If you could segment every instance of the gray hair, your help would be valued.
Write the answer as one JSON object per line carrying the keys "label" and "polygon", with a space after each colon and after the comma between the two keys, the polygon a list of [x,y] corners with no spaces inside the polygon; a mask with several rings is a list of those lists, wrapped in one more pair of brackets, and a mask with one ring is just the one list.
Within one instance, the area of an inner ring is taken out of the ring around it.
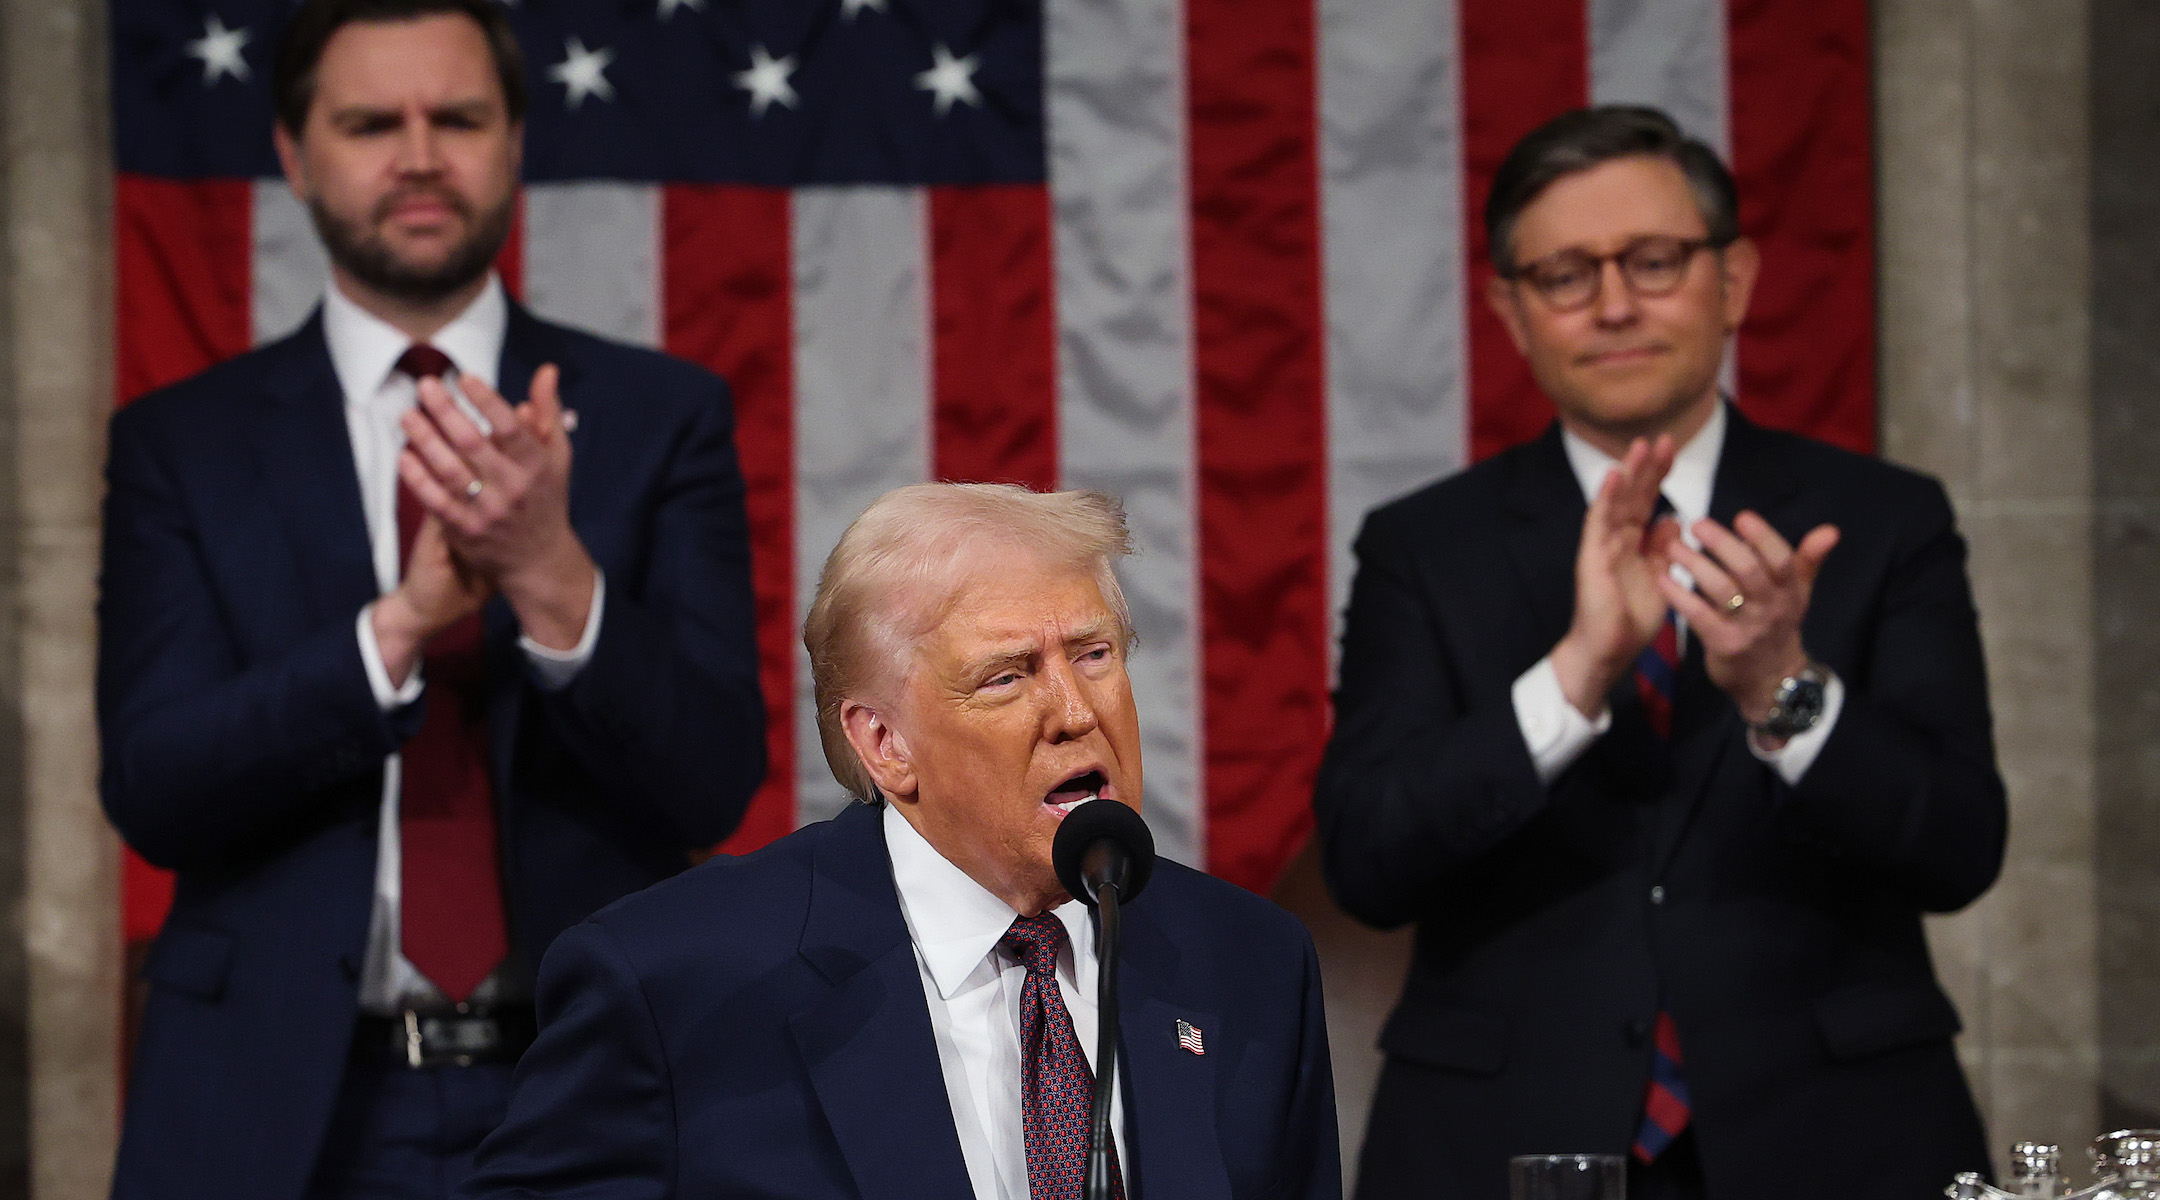
{"label": "gray hair", "polygon": [[1135,642],[1129,608],[1114,571],[1114,561],[1132,552],[1123,508],[1112,497],[1096,491],[1035,492],[1017,485],[929,483],[897,488],[880,497],[850,524],[825,562],[804,624],[803,641],[809,655],[822,749],[835,778],[856,798],[874,802],[877,788],[846,738],[840,718],[843,699],[860,696],[878,681],[880,670],[909,662],[916,644],[948,614],[956,600],[955,568],[965,551],[986,545],[1025,549],[1060,565],[1090,571],[1118,622],[1125,647]]}

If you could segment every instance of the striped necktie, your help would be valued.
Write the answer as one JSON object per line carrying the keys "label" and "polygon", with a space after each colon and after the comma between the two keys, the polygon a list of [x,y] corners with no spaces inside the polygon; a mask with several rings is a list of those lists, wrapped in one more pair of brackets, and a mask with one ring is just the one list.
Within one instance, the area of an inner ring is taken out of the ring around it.
{"label": "striped necktie", "polygon": [[[1670,742],[1681,657],[1675,610],[1667,608],[1664,620],[1651,644],[1640,652],[1634,666],[1634,681],[1648,723],[1661,742]],[[1661,493],[1651,523],[1671,515],[1674,509]]]}
{"label": "striped necktie", "polygon": [[[1654,1161],[1689,1124],[1692,1109],[1682,1070],[1682,1054],[1676,1025],[1669,1011],[1662,1004],[1654,1022],[1652,1066],[1645,1087],[1642,1121],[1632,1151],[1635,1157],[1646,1164]],[[1635,678],[1647,721],[1662,743],[1670,744],[1681,657],[1675,612],[1668,607],[1664,621],[1652,642],[1637,658]],[[1674,509],[1661,493],[1653,521],[1669,516]]]}

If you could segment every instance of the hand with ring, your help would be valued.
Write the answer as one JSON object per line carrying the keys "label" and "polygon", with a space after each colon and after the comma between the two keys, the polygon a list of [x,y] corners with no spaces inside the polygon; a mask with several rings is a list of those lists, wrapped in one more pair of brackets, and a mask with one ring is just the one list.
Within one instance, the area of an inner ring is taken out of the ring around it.
{"label": "hand with ring", "polygon": [[1701,639],[1708,676],[1732,699],[1744,719],[1753,724],[1767,717],[1781,680],[1804,669],[1810,661],[1800,635],[1814,583],[1823,561],[1839,540],[1839,530],[1828,523],[1811,529],[1795,548],[1757,513],[1742,511],[1730,529],[1708,518],[1692,526],[1703,547],[1699,552],[1675,538],[1664,545],[1668,563],[1684,568],[1697,583],[1693,591],[1661,572],[1658,583],[1664,598],[1687,623],[1691,636]]}
{"label": "hand with ring", "polygon": [[448,546],[460,562],[495,586],[512,605],[524,633],[547,647],[566,650],[577,645],[589,614],[597,569],[569,523],[568,494],[572,449],[559,394],[559,370],[550,363],[535,372],[527,401],[513,409],[489,384],[471,374],[458,377],[457,384],[487,427],[483,428],[458,406],[440,378],[423,379],[418,386],[419,403],[401,419],[408,443],[398,463],[400,477],[428,512],[441,521]]}

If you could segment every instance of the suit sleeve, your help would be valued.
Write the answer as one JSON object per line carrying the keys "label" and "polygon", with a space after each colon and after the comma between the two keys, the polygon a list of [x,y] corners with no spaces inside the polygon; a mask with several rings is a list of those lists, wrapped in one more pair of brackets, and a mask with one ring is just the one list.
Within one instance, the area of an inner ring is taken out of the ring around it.
{"label": "suit sleeve", "polygon": [[503,1124],[479,1147],[473,1174],[458,1193],[460,1200],[504,1200],[545,1197],[561,1200],[655,1200],[676,1195],[678,1129],[669,1064],[643,990],[628,959],[603,927],[589,923],[570,928],[553,943],[543,962],[536,996],[542,1032],[520,1060],[510,1110]]}
{"label": "suit sleeve", "polygon": [[1415,918],[1433,888],[1537,816],[1548,804],[1510,699],[1511,677],[1480,687],[1453,661],[1434,607],[1410,577],[1408,556],[1386,528],[1369,519],[1356,544],[1358,561],[1343,638],[1335,725],[1316,785],[1315,806],[1326,878],[1336,901],[1357,918],[1384,929]]}
{"label": "suit sleeve", "polygon": [[1994,881],[2002,862],[2007,822],[2005,790],[1995,764],[1982,649],[1966,571],[1965,547],[1942,489],[1930,482],[1916,503],[1890,568],[1862,663],[1836,664],[1847,684],[1844,708],[1815,761],[1796,786],[1774,781],[1780,811],[1792,829],[1835,855],[1882,871],[1926,910],[1951,911],[1977,898]]}
{"label": "suit sleeve", "polygon": [[182,453],[131,409],[116,416],[111,427],[99,608],[98,708],[102,758],[101,797],[109,816],[132,847],[160,867],[185,868],[217,863],[283,825],[303,821],[325,802],[322,790],[372,773],[418,721],[417,705],[386,715],[375,701],[360,655],[351,611],[301,635],[276,657],[246,662],[228,610],[232,600],[214,590],[205,559],[214,549],[195,521],[166,455]]}
{"label": "suit sleeve", "polygon": [[1281,1183],[1274,1194],[1284,1200],[1340,1200],[1342,1193],[1339,1135],[1321,975],[1317,955],[1308,935],[1303,940],[1303,999],[1301,1052],[1290,1112],[1282,1145]]}
{"label": "suit sleeve", "polygon": [[567,687],[551,692],[532,689],[552,728],[613,799],[657,824],[664,838],[686,847],[709,847],[733,832],[765,771],[764,706],[759,686],[744,485],[733,444],[731,411],[724,383],[707,375],[695,416],[670,455],[650,512],[642,570],[631,576],[608,575],[608,593],[591,659]]}

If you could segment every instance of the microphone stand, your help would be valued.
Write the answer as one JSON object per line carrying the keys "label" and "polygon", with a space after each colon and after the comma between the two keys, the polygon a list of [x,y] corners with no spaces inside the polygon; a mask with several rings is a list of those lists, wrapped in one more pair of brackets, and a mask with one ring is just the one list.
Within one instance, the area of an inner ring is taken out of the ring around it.
{"label": "microphone stand", "polygon": [[1091,1102],[1089,1147],[1083,1196],[1088,1200],[1112,1200],[1111,1179],[1111,1118],[1119,1028],[1117,982],[1120,928],[1119,883],[1105,880],[1096,891],[1098,921],[1098,1027],[1097,1076]]}

